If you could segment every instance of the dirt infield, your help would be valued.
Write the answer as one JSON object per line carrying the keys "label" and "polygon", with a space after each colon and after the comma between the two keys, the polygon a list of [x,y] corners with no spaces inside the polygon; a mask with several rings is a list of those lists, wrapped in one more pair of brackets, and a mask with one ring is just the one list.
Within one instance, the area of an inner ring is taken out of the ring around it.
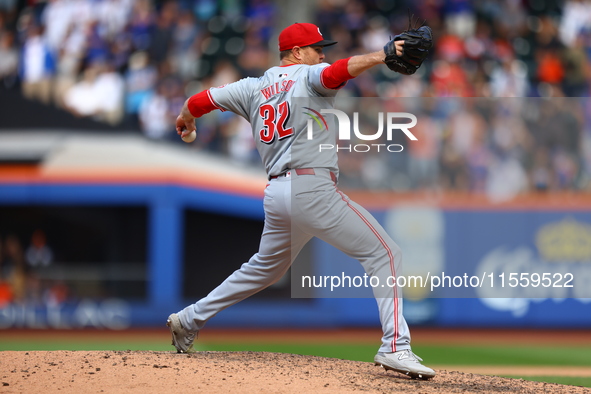
{"label": "dirt infield", "polygon": [[37,351],[23,352],[5,351],[0,353],[0,393],[46,392],[57,393],[140,393],[146,394],[167,392],[178,393],[251,393],[350,393],[362,391],[369,393],[508,393],[591,393],[591,389],[442,370],[437,370],[438,374],[433,380],[425,381],[412,380],[400,374],[385,371],[371,363],[279,353],[245,352],[200,352],[189,355],[168,352],[124,351]]}

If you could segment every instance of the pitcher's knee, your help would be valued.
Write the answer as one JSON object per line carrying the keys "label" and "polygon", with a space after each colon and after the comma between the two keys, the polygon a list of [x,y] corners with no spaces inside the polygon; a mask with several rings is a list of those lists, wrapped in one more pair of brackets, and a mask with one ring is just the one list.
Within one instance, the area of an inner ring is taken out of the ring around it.
{"label": "pitcher's knee", "polygon": [[393,258],[397,261],[398,261],[402,260],[402,251],[400,247],[397,244],[393,243],[394,244],[390,244],[389,247],[393,256]]}
{"label": "pitcher's knee", "polygon": [[383,247],[379,249],[375,256],[373,264],[378,268],[384,266],[388,266],[396,270],[400,266],[402,259],[402,252],[399,246],[393,242],[387,244]]}
{"label": "pitcher's knee", "polygon": [[255,258],[260,256],[255,255],[249,262],[243,264],[240,269],[245,274],[258,279],[258,282],[264,285],[269,285],[278,281],[287,271],[290,265],[290,261],[283,261],[279,260],[275,261],[265,261],[265,259]]}

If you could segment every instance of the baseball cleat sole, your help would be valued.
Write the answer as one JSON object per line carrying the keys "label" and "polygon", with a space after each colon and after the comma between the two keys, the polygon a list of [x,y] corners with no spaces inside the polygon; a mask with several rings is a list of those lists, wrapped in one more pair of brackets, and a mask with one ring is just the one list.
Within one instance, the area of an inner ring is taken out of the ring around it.
{"label": "baseball cleat sole", "polygon": [[432,369],[421,364],[422,359],[414,354],[410,349],[406,349],[393,353],[378,353],[374,358],[374,364],[377,366],[382,366],[386,371],[391,370],[406,375],[413,379],[429,380],[435,376],[436,372]]}
{"label": "baseball cleat sole", "polygon": [[427,376],[421,373],[417,373],[400,369],[394,368],[383,364],[377,363],[373,364],[376,366],[381,366],[384,370],[388,371],[389,370],[397,372],[405,375],[408,376],[413,379],[425,380],[429,380],[433,378],[435,376]]}

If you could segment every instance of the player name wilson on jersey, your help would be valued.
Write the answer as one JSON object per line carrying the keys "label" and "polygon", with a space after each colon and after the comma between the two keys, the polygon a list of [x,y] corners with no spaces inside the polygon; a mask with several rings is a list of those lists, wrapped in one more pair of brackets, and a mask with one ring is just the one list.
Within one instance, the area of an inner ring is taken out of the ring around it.
{"label": "player name wilson on jersey", "polygon": [[293,80],[285,80],[280,82],[276,82],[273,84],[261,90],[262,95],[264,96],[266,100],[273,96],[282,92],[286,92],[290,90],[296,82]]}

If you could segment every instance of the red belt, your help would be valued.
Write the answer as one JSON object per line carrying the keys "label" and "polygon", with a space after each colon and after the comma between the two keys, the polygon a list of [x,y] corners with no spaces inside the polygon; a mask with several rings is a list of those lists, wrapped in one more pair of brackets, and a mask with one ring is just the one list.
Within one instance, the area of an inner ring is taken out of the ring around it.
{"label": "red belt", "polygon": [[[294,169],[295,173],[298,175],[316,175],[315,170],[312,168],[300,168],[298,169]],[[337,178],[335,174],[331,171],[330,174],[331,179],[336,183],[337,182]],[[278,178],[286,175],[288,173],[283,174],[269,177],[270,180]]]}

